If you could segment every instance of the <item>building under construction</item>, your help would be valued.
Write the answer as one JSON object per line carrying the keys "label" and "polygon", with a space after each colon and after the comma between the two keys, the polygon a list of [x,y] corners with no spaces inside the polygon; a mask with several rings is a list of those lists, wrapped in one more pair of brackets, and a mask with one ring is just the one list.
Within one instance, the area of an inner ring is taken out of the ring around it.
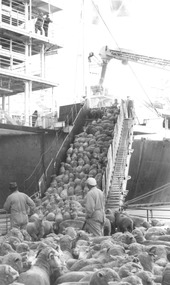
{"label": "building under construction", "polygon": [[0,95],[2,99],[1,122],[6,123],[4,114],[10,115],[10,96],[22,93],[24,97],[24,126],[31,126],[30,113],[30,96],[32,92],[49,88],[53,88],[57,86],[57,83],[50,80],[45,72],[45,58],[47,54],[55,54],[60,47],[57,43],[57,37],[55,37],[55,33],[54,24],[50,22],[50,26],[48,36],[45,36],[43,29],[43,34],[41,35],[40,31],[35,32],[35,25],[38,15],[43,12],[43,18],[49,13],[51,19],[53,18],[53,14],[61,10],[56,4],[56,0],[0,0]]}

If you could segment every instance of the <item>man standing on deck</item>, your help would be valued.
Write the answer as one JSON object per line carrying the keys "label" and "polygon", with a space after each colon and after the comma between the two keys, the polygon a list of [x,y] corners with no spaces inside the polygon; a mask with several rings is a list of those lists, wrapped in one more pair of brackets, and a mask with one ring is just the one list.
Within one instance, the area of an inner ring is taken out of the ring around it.
{"label": "man standing on deck", "polygon": [[134,120],[134,103],[132,99],[131,100],[130,96],[127,96],[127,101],[126,102],[127,106],[128,118],[133,118]]}
{"label": "man standing on deck", "polygon": [[21,229],[25,229],[28,222],[28,210],[29,208],[33,211],[35,207],[35,204],[31,198],[24,193],[18,191],[18,187],[16,182],[11,182],[9,186],[9,189],[11,193],[7,198],[3,208],[8,212],[10,213],[11,228],[14,227]]}
{"label": "man standing on deck", "polygon": [[52,21],[49,17],[49,14],[47,14],[45,19],[44,20],[43,27],[45,34],[46,37],[48,37],[48,33],[49,23],[52,23]]}
{"label": "man standing on deck", "polygon": [[37,33],[39,29],[41,35],[43,35],[43,29],[42,29],[44,21],[43,14],[44,13],[40,12],[37,18],[35,25],[35,33]]}
{"label": "man standing on deck", "polygon": [[104,202],[104,196],[103,192],[99,189],[97,188],[97,184],[95,179],[91,177],[89,177],[86,182],[89,189],[89,191],[86,196],[85,199],[86,219],[84,226],[84,230],[85,230],[90,233],[91,233],[95,236],[101,236],[103,235],[103,231],[105,219]]}

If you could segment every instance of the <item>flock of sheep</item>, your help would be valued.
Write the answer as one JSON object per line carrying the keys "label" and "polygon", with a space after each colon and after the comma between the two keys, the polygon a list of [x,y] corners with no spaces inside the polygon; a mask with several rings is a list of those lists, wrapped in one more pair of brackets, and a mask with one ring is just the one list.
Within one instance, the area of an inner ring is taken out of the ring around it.
{"label": "flock of sheep", "polygon": [[85,218],[84,197],[87,192],[85,181],[90,176],[95,177],[100,188],[102,176],[107,163],[106,158],[107,149],[112,139],[114,126],[118,112],[115,108],[106,110],[96,110],[95,118],[86,128],[83,133],[76,136],[75,140],[68,150],[66,161],[62,163],[58,175],[54,175],[50,186],[47,190],[44,197],[35,199],[36,207],[35,213],[31,215],[26,230],[20,230],[14,227],[5,235],[0,237],[0,285],[56,285],[60,284],[67,285],[158,285],[170,285],[170,229],[160,221],[154,219],[149,222],[142,218],[134,216],[130,216],[125,212],[120,212],[109,209],[106,212],[106,220],[104,228],[104,236],[95,237],[82,230]]}

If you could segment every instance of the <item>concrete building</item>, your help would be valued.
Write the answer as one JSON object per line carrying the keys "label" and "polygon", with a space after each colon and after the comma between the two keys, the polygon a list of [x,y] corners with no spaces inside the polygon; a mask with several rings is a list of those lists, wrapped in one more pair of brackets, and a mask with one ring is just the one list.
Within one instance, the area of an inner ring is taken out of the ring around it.
{"label": "concrete building", "polygon": [[37,18],[40,13],[43,13],[44,18],[48,12],[52,20],[53,14],[61,10],[56,4],[57,1],[53,0],[0,0],[0,93],[2,109],[0,113],[1,114],[0,123],[7,123],[6,117],[10,118],[10,96],[22,93],[24,97],[24,126],[32,126],[32,120],[30,112],[30,94],[34,91],[57,87],[57,82],[52,82],[49,77],[46,71],[46,55],[57,53],[57,51],[60,47],[57,43],[57,37],[55,37],[55,25],[52,23],[49,24],[49,29],[48,36],[45,36],[44,29],[42,35],[39,31],[35,31],[35,25]]}

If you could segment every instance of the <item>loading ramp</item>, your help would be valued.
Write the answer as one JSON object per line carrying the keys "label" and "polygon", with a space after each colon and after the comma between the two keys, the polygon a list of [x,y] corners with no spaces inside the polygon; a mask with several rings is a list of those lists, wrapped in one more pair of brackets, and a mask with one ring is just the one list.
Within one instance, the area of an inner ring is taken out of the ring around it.
{"label": "loading ramp", "polygon": [[112,170],[112,174],[110,184],[109,190],[106,201],[106,209],[118,209],[122,207],[123,205],[124,200],[127,193],[126,186],[128,178],[129,178],[128,173],[130,159],[131,153],[131,147],[133,136],[132,128],[133,126],[133,120],[131,119],[124,119],[122,126],[119,144],[116,158],[115,165]]}

